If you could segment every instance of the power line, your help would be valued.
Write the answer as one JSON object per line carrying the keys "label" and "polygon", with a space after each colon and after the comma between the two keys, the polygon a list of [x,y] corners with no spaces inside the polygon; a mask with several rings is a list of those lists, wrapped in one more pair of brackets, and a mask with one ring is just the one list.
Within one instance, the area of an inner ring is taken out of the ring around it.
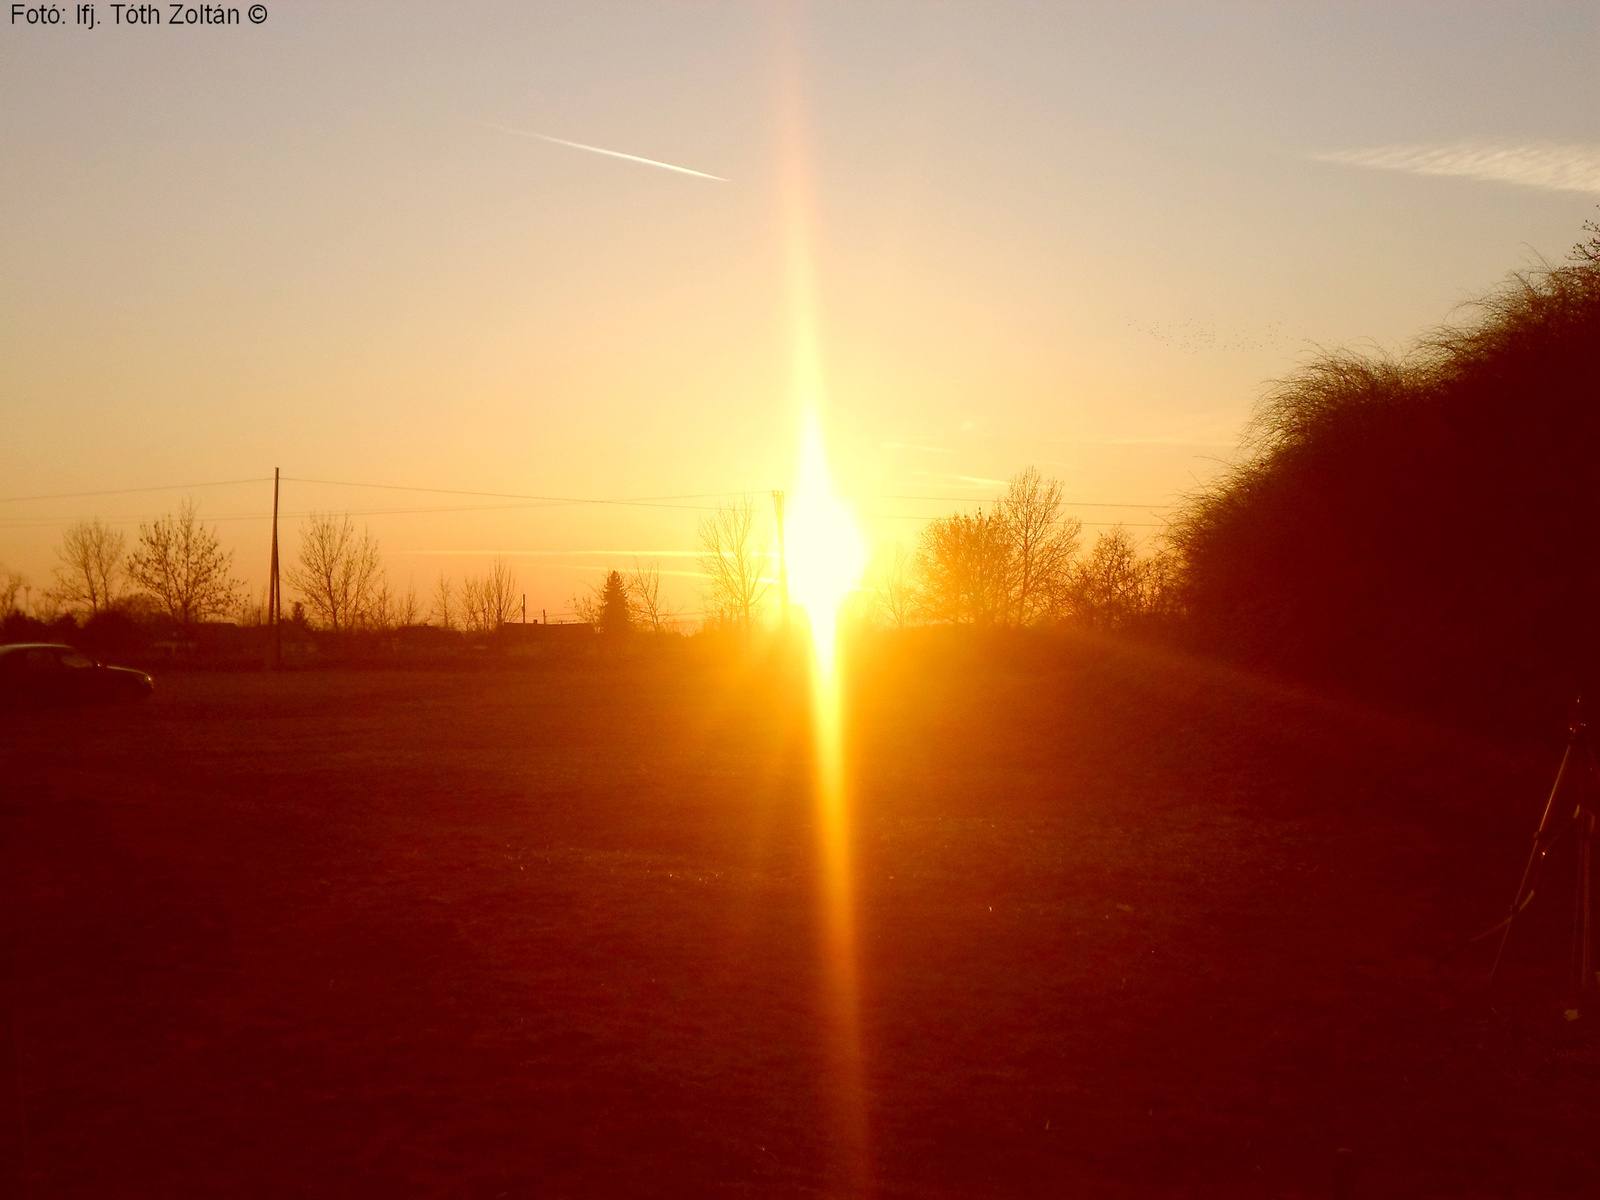
{"label": "power line", "polygon": [[[1111,527],[1119,525],[1131,528],[1167,528],[1167,522],[1080,521],[1079,524],[1086,527]],[[903,520],[930,521],[943,519],[946,514],[927,515],[911,514],[887,514],[863,513],[857,515],[864,519]]]}
{"label": "power line", "polygon": [[[576,497],[521,493],[510,493],[283,476],[283,481],[328,486],[419,492],[433,494],[520,500],[554,505],[575,504],[660,507],[706,510],[711,506],[671,503],[676,501],[716,499],[762,494],[755,491],[747,491],[613,498]],[[0,497],[0,503],[24,502],[235,486],[271,482],[271,476],[245,479],[22,496]],[[841,493],[851,499],[964,503],[988,503],[990,499],[968,496],[908,495],[872,493]],[[1177,507],[1175,503],[1137,503],[1071,500],[1059,502],[1066,507],[1123,508],[1149,510]],[[407,512],[452,511],[418,509],[414,510],[374,510],[374,514],[384,511]]]}
{"label": "power line", "polygon": [[[757,490],[641,497],[607,498],[552,496],[536,494],[506,493],[418,486],[300,478],[284,476],[284,481],[337,486],[536,501],[555,504],[629,505],[691,508],[702,509],[708,507],[670,504],[665,502],[760,495],[765,493]],[[967,503],[990,502],[980,497],[858,493],[840,493],[846,498]],[[1060,502],[1064,507],[1093,507],[1150,510],[1177,507],[1175,502],[1143,503],[1065,500]]]}
{"label": "power line", "polygon": [[[746,491],[615,498],[574,497],[331,480],[284,476],[282,480],[321,486],[347,487],[520,501],[524,503],[497,505],[466,505],[349,511],[348,516],[421,515],[440,513],[501,511],[570,505],[649,507],[693,511],[714,511],[714,505],[677,503],[681,501],[721,499],[759,494]],[[0,498],[0,503],[79,498],[233,486],[270,482],[270,476],[235,480]],[[845,493],[849,498],[970,504],[993,502],[982,498],[946,496],[869,493]],[[1178,507],[1174,504],[1139,504],[1124,502],[1062,501],[1063,506],[1085,508],[1116,508],[1149,511]],[[862,519],[932,521],[947,514],[862,513]],[[0,521],[0,529],[59,528],[71,521],[15,521]],[[1085,526],[1097,528],[1121,524],[1134,528],[1164,528],[1165,522],[1120,522],[1082,521]],[[220,522],[268,520],[268,513],[256,514],[227,514],[208,518]],[[146,516],[109,520],[108,524],[125,526],[156,518]],[[310,517],[312,512],[283,513],[292,520]]]}
{"label": "power line", "polygon": [[[910,496],[856,493],[840,493],[850,498],[967,503],[988,503],[994,501],[976,497],[920,496]],[[1176,502],[1142,504],[1123,502],[1063,501],[1058,502],[1064,507],[1126,508],[1144,510],[1154,510],[1181,506]]]}
{"label": "power line", "polygon": [[[533,502],[522,504],[492,505],[470,505],[370,510],[349,510],[338,514],[344,516],[407,515],[523,510],[557,506],[546,502]],[[74,523],[69,519],[57,520],[17,521],[0,521],[0,529],[52,528],[65,526]],[[257,513],[208,515],[205,519],[214,522],[270,520],[270,511]],[[158,519],[155,514],[107,519],[103,522],[108,525],[125,526]],[[313,510],[299,512],[283,512],[280,516],[287,519],[301,519],[316,515]],[[697,511],[713,511],[713,506],[676,505],[667,507]]]}
{"label": "power line", "polygon": [[407,491],[492,498],[525,500],[557,504],[580,504],[682,508],[702,508],[706,507],[664,503],[670,501],[714,498],[755,494],[746,492],[731,492],[633,498],[588,498],[527,494],[490,492],[402,485],[310,479],[285,476],[285,482],[301,482],[319,485]]}
{"label": "power line", "polygon": [[74,493],[67,493],[13,497],[0,497],[0,503],[20,502],[55,499],[80,498],[163,491],[232,486],[246,484],[271,482],[271,476],[239,480],[115,489]]}
{"label": "power line", "polygon": [[[522,510],[546,506],[541,504],[495,505],[373,510],[354,510],[339,515],[355,516],[412,515]],[[71,519],[28,521],[0,521],[0,530],[14,530],[64,527],[73,523]],[[928,521],[941,519],[948,514],[900,514],[860,513],[859,518],[866,520],[897,520]],[[1122,525],[1129,528],[1166,528],[1167,522],[1079,521],[1082,526],[1096,528]],[[205,517],[211,522],[270,521],[270,511],[250,514],[223,514]],[[104,520],[105,524],[113,526],[129,526],[158,519],[154,514]],[[280,513],[284,519],[303,519],[314,515],[313,511]],[[710,506],[684,506],[675,506],[685,510],[714,511]]]}
{"label": "power line", "polygon": [[[590,498],[492,492],[419,486],[311,479],[284,476],[285,481],[325,485],[509,499],[531,500],[559,504],[637,505],[680,506],[663,503],[670,501],[739,497],[766,494],[759,490],[622,498]],[[989,502],[981,497],[970,497],[857,493],[840,493],[847,498],[968,503]],[[1149,503],[1109,502],[1072,500],[1059,502],[1066,507],[1104,507],[1148,510],[1176,507],[1175,503]]]}

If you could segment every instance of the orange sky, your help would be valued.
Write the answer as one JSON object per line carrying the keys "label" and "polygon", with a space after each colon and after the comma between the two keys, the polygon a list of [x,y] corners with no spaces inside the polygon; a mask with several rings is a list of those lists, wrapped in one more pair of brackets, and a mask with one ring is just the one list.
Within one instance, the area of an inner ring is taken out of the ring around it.
{"label": "orange sky", "polygon": [[[178,504],[185,490],[17,502],[13,497],[270,477],[586,498],[689,497],[789,486],[795,469],[794,300],[786,239],[785,78],[804,130],[810,276],[833,471],[878,540],[913,537],[919,523],[1034,462],[1082,501],[1162,505],[1218,469],[1262,387],[1320,345],[1402,343],[1514,267],[1565,252],[1600,196],[1600,39],[1592,6],[1462,6],[1445,25],[1435,5],[1314,8],[946,5],[274,5],[264,25],[215,30],[6,27],[0,38],[0,406],[0,561],[46,583],[61,526],[87,515],[132,523]],[[577,586],[637,551],[687,573],[701,498],[641,506],[487,507],[512,501],[295,483],[285,489],[286,513],[326,507],[365,514],[401,587],[512,555],[531,608],[562,609]],[[261,483],[193,491],[255,586],[264,580],[270,490]],[[614,150],[722,177],[707,179],[520,136],[505,127]],[[1162,510],[1083,507],[1085,521],[1157,520]],[[683,607],[698,608],[688,575],[674,577]]]}

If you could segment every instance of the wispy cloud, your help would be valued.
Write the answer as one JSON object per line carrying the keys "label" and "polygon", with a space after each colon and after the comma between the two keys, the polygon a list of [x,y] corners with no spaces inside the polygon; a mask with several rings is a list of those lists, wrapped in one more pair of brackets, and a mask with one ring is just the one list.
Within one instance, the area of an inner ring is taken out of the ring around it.
{"label": "wispy cloud", "polygon": [[956,474],[911,470],[909,474],[920,477],[948,481],[958,488],[980,488],[1005,487],[1009,481]]}
{"label": "wispy cloud", "polygon": [[1127,438],[1096,441],[1080,441],[1072,444],[1084,446],[1145,446],[1199,448],[1233,447],[1237,441],[1216,441],[1196,440],[1185,437],[1146,437],[1144,438]]}
{"label": "wispy cloud", "polygon": [[573,557],[581,556],[632,557],[647,559],[666,557],[698,557],[698,551],[679,549],[570,549],[554,550],[532,549],[495,549],[473,550],[445,549],[413,549],[393,552],[416,555],[472,557]]}
{"label": "wispy cloud", "polygon": [[682,174],[720,182],[728,182],[726,178],[661,161],[581,143],[490,122],[479,122],[487,127],[565,147],[654,167]]}
{"label": "wispy cloud", "polygon": [[1536,142],[1516,144],[1463,141],[1445,144],[1390,145],[1371,148],[1311,154],[1313,161],[1434,176],[1450,176],[1559,191],[1600,193],[1600,146],[1569,143]]}

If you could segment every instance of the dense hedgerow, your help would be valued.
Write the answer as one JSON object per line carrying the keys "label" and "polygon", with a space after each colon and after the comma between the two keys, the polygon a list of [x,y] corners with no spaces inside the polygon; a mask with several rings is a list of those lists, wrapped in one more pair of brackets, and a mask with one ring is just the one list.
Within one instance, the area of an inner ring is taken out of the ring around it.
{"label": "dense hedgerow", "polygon": [[1594,667],[1600,622],[1600,262],[1584,261],[1518,276],[1475,306],[1474,322],[1434,333],[1400,360],[1341,352],[1322,357],[1270,392],[1249,430],[1244,463],[1191,500],[1172,537],[1183,561],[1183,599],[1199,644],[1247,662],[1417,709],[1508,729],[1558,725],[1562,708]]}

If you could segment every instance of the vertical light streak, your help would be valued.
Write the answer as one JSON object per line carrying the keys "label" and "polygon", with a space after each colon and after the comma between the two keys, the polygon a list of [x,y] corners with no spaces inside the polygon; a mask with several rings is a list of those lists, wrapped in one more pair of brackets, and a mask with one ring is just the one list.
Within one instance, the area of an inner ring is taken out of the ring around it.
{"label": "vertical light streak", "polygon": [[805,129],[796,71],[785,71],[782,198],[791,325],[792,388],[801,430],[798,478],[787,515],[790,592],[793,602],[805,611],[811,639],[816,824],[819,844],[824,1039],[840,1164],[850,1195],[865,1196],[871,1188],[860,1013],[850,790],[845,761],[845,737],[837,631],[840,609],[851,594],[865,566],[866,549],[852,514],[833,489],[823,435],[825,394],[819,342]]}
{"label": "vertical light streak", "polygon": [[837,682],[837,627],[841,609],[850,598],[866,565],[866,549],[852,512],[834,491],[816,407],[808,404],[803,420],[800,443],[799,481],[788,509],[790,594],[793,601],[806,610],[819,681],[831,687]]}

